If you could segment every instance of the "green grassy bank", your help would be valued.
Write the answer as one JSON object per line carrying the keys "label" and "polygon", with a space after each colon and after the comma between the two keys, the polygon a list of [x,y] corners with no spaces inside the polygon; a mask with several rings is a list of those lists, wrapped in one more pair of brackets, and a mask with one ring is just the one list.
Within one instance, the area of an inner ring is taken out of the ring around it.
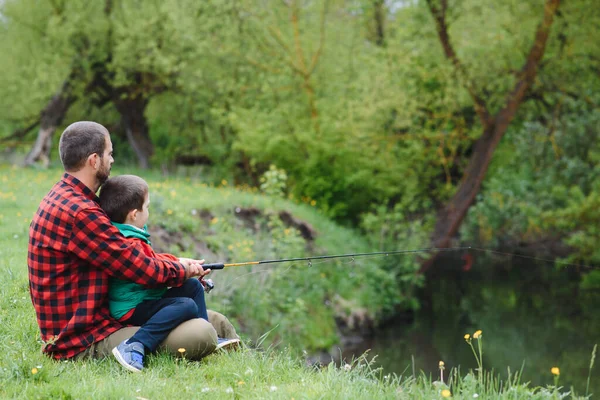
{"label": "green grassy bank", "polygon": [[[163,355],[149,357],[147,369],[140,375],[127,374],[113,359],[82,362],[54,362],[41,354],[36,322],[28,291],[26,253],[29,221],[41,198],[61,175],[59,170],[37,170],[0,166],[0,398],[76,399],[99,398],[114,399],[225,398],[291,398],[362,399],[381,398],[426,399],[447,397],[462,398],[561,398],[569,389],[557,389],[558,381],[546,388],[531,388],[515,373],[503,372],[501,376],[483,371],[463,374],[456,370],[443,370],[445,383],[439,382],[439,377],[424,377],[417,371],[407,371],[404,376],[391,376],[373,368],[363,359],[339,367],[331,366],[321,369],[307,367],[301,350],[330,349],[339,342],[335,318],[358,322],[360,317],[373,320],[405,301],[395,276],[385,270],[378,260],[300,263],[262,268],[241,267],[212,273],[217,287],[208,296],[209,306],[228,315],[236,325],[246,343],[261,341],[263,351],[246,348],[239,352],[214,354],[199,362],[189,362],[184,357],[176,359]],[[243,261],[372,250],[361,237],[322,218],[309,203],[265,197],[250,188],[232,188],[224,181],[218,189],[187,179],[164,178],[156,173],[142,173],[151,186],[151,227],[156,247],[184,256],[204,257],[209,261]],[[286,212],[294,218],[282,218],[281,211]]]}

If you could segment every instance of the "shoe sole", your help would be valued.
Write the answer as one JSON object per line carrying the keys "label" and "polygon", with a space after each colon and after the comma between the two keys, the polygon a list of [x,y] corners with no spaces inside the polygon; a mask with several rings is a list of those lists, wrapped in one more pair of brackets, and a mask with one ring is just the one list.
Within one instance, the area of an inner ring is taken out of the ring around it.
{"label": "shoe sole", "polygon": [[115,357],[120,364],[125,368],[131,372],[138,373],[142,371],[128,364],[124,359],[121,354],[116,347],[112,349],[112,352]]}
{"label": "shoe sole", "polygon": [[238,339],[229,339],[227,343],[218,344],[215,349],[215,351],[218,350],[232,350],[236,349],[240,347],[240,340]]}

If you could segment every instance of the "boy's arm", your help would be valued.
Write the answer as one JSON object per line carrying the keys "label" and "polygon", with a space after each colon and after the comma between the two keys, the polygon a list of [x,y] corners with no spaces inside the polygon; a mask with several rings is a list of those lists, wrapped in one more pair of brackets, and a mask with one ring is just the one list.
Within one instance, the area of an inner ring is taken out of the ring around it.
{"label": "boy's arm", "polygon": [[109,275],[115,278],[129,280],[145,286],[163,285],[168,286],[180,286],[190,273],[198,270],[198,266],[192,268],[192,263],[184,263],[163,259],[148,257],[135,241],[130,241],[121,235],[117,228],[113,226],[107,216],[100,208],[93,207],[81,211],[76,214],[70,241],[68,245],[69,251],[92,266],[103,269]]}

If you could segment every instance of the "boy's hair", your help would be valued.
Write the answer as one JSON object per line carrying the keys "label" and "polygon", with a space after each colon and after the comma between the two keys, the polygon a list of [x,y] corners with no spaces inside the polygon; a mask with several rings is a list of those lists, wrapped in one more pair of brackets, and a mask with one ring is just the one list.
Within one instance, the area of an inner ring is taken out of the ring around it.
{"label": "boy's hair", "polygon": [[104,183],[101,189],[99,197],[99,203],[112,222],[124,223],[128,213],[135,209],[142,210],[146,195],[148,194],[149,188],[145,180],[135,175],[122,175],[110,178]]}
{"label": "boy's hair", "polygon": [[68,126],[61,135],[59,142],[59,155],[65,171],[70,172],[75,172],[80,170],[85,164],[87,158],[92,154],[97,153],[102,159],[106,145],[106,138],[109,134],[107,129],[103,126],[97,123],[88,121],[79,121]]}

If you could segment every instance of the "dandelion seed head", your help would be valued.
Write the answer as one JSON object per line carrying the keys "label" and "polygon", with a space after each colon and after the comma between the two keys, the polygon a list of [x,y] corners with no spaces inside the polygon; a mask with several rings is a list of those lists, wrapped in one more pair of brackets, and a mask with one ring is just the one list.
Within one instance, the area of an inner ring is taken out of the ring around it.
{"label": "dandelion seed head", "polygon": [[278,390],[277,386],[270,386],[269,390],[272,392],[276,391]]}
{"label": "dandelion seed head", "polygon": [[353,368],[352,367],[351,365],[346,363],[343,368],[344,368],[345,371],[349,371]]}
{"label": "dandelion seed head", "polygon": [[228,393],[232,393],[234,392],[233,388],[229,387],[227,388],[226,388],[225,392]]}

